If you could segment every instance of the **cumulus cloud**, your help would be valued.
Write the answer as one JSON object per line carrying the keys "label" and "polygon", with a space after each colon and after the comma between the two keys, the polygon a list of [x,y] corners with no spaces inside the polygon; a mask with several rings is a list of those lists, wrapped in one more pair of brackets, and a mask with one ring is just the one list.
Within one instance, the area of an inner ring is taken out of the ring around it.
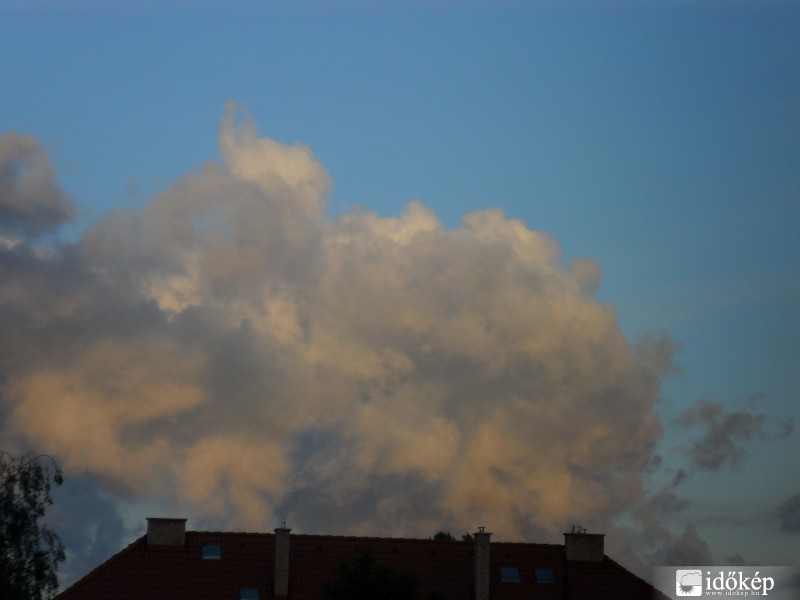
{"label": "cumulus cloud", "polygon": [[[299,530],[428,536],[444,526],[458,531],[486,523],[503,539],[556,539],[569,522],[604,524],[638,503],[661,425],[654,411],[662,377],[671,371],[675,344],[664,335],[651,336],[632,346],[623,338],[613,307],[596,300],[601,270],[591,258],[564,264],[557,241],[494,208],[465,215],[461,228],[444,229],[434,212],[416,200],[394,218],[356,210],[331,221],[324,216],[330,177],[308,148],[265,139],[229,105],[221,123],[221,162],[211,162],[180,179],[137,212],[111,213],[65,249],[43,253],[33,237],[0,248],[0,261],[7,280],[0,295],[0,321],[9,326],[1,341],[2,439],[32,446],[57,456],[67,471],[99,482],[109,493],[162,504],[191,517],[194,523],[264,530],[285,519]],[[29,217],[28,235],[59,220]],[[703,412],[685,419],[715,425],[717,417]],[[697,541],[689,530],[674,543],[687,547]],[[61,193],[47,192],[41,201],[49,206]],[[38,214],[34,199],[19,214]],[[0,201],[3,207],[21,202],[14,196]]]}
{"label": "cumulus cloud", "polygon": [[10,132],[0,135],[0,232],[11,233],[39,234],[53,229],[75,216],[75,206],[69,195],[60,188],[45,151],[35,138]]}

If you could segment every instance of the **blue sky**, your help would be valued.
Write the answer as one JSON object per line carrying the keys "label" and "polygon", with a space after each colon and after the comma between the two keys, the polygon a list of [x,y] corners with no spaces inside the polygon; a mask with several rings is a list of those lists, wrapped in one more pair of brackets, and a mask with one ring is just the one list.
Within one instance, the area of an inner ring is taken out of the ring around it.
{"label": "blue sky", "polygon": [[305,143],[326,169],[333,183],[326,211],[331,220],[360,208],[386,218],[400,215],[412,199],[434,211],[446,229],[459,229],[463,214],[493,207],[556,239],[566,262],[589,256],[603,269],[597,301],[614,308],[625,337],[633,346],[641,335],[663,332],[678,344],[675,373],[663,377],[657,412],[665,431],[657,444],[663,467],[644,476],[653,491],[664,488],[685,464],[687,449],[704,432],[674,423],[701,398],[721,405],[728,414],[764,417],[729,438],[742,456],[688,477],[675,492],[692,506],[673,516],[675,529],[695,525],[717,564],[738,553],[752,562],[776,564],[797,561],[798,531],[782,531],[771,516],[779,505],[797,497],[798,433],[781,433],[798,414],[797,384],[800,340],[800,2],[760,2],[653,2],[285,3],[281,2],[109,3],[6,2],[0,10],[0,131],[33,134],[47,151],[59,181],[78,206],[78,218],[60,229],[61,239],[76,241],[112,211],[139,211],[188,172],[198,173],[206,161],[219,162],[218,138],[225,102],[233,99],[248,110],[262,134],[286,144]]}

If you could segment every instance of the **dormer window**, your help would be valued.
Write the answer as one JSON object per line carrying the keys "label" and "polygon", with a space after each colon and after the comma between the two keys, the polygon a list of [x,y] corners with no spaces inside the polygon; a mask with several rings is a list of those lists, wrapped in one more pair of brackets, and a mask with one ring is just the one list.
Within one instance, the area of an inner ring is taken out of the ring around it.
{"label": "dormer window", "polygon": [[500,567],[501,581],[504,582],[519,582],[520,580],[519,572],[517,567]]}

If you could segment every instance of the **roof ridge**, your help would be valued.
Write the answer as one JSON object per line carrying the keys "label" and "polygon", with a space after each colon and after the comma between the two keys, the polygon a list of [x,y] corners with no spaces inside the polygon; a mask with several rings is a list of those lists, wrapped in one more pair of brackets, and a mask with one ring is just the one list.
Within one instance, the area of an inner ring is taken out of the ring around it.
{"label": "roof ridge", "polygon": [[258,532],[236,531],[205,530],[188,530],[184,533],[187,535],[205,535],[209,534],[220,535],[225,535],[229,536],[234,535],[257,536],[273,536],[275,533],[267,532]]}
{"label": "roof ridge", "polygon": [[491,544],[498,544],[509,545],[524,546],[528,547],[532,546],[545,547],[545,546],[552,547],[558,547],[563,548],[564,544],[555,543],[549,542],[535,542],[513,541],[492,541]]}
{"label": "roof ridge", "polygon": [[[316,538],[373,540],[412,541],[429,541],[457,543],[462,543],[464,540],[434,540],[430,538],[395,537],[387,536],[362,536],[352,535],[330,534],[294,533],[290,537]],[[226,531],[204,530],[187,530],[185,535],[206,535],[210,534],[217,535],[233,536],[237,535],[256,536],[274,536],[275,534],[271,532],[238,532]]]}
{"label": "roof ridge", "polygon": [[[461,544],[466,542],[471,544],[471,540],[436,540],[430,537],[425,538],[417,537],[403,537],[358,535],[295,533],[290,537],[295,538],[361,540],[391,541],[398,542],[428,542]],[[188,530],[185,535],[249,536],[257,537],[261,536],[270,537],[276,535],[272,532],[225,531],[215,530]],[[563,544],[548,542],[534,542],[496,540],[491,542],[492,545],[501,545],[528,547],[534,546],[542,547],[562,548]]]}
{"label": "roof ridge", "polygon": [[416,542],[457,543],[463,543],[463,540],[434,540],[430,538],[392,537],[388,536],[346,535],[332,534],[293,534],[292,537],[320,538],[331,539],[364,540],[389,541]]}

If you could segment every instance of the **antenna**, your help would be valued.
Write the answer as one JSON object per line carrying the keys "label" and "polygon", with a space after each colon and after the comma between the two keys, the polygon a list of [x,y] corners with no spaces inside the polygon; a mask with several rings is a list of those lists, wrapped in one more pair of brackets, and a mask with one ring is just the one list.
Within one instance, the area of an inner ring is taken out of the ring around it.
{"label": "antenna", "polygon": [[572,525],[571,529],[571,533],[575,534],[586,533],[587,533],[587,529],[579,525]]}

